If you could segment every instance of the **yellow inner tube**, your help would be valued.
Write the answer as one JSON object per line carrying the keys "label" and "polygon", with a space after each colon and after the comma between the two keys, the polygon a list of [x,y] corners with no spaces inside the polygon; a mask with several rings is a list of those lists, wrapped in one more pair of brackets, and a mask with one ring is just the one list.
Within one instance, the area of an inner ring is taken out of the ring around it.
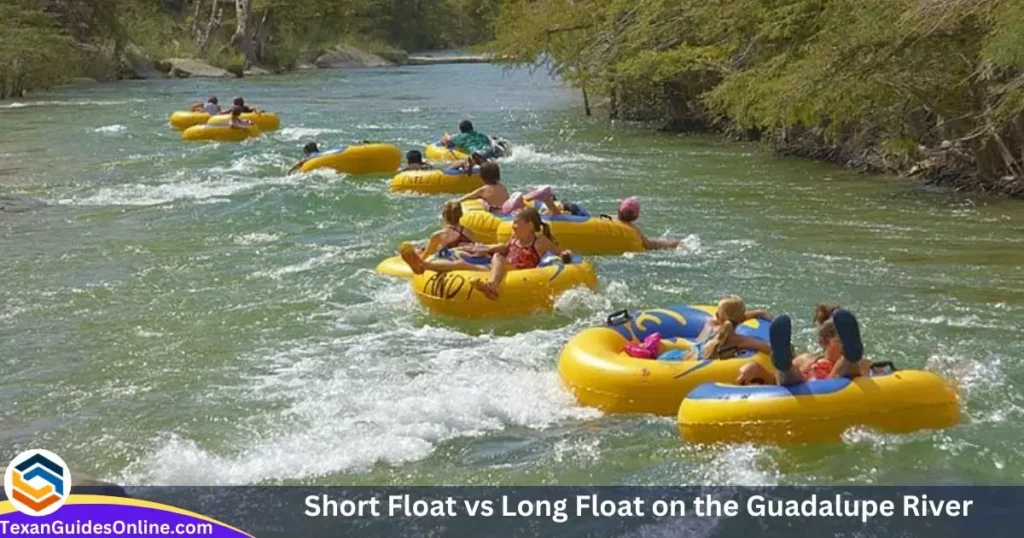
{"label": "yellow inner tube", "polygon": [[[627,322],[615,325],[585,329],[570,339],[559,356],[558,370],[564,384],[584,406],[596,407],[607,413],[648,413],[666,416],[675,416],[684,397],[695,388],[708,382],[734,382],[740,368],[749,361],[757,361],[767,368],[771,367],[770,357],[763,353],[745,352],[733,359],[701,360],[693,358],[677,361],[642,359],[629,356],[622,350],[626,344],[639,342],[656,331],[663,336],[661,353],[672,349],[688,350],[708,319],[715,314],[715,306],[682,306],[639,311]],[[754,319],[737,328],[738,333],[767,341],[768,322]]]}
{"label": "yellow inner tube", "polygon": [[470,155],[458,149],[450,149],[435,143],[425,145],[424,157],[427,161],[436,162],[448,162],[465,161],[469,159]]}
{"label": "yellow inner tube", "polygon": [[497,244],[497,230],[502,221],[500,216],[487,210],[485,203],[481,200],[470,200],[462,203],[463,216],[460,220],[460,225],[471,231],[473,235],[480,243],[487,244]]}
{"label": "yellow inner tube", "polygon": [[724,384],[707,384],[692,391],[679,407],[677,418],[680,434],[685,441],[699,443],[730,442],[778,444],[782,445],[819,442],[839,442],[843,433],[851,427],[865,427],[888,433],[907,433],[922,429],[941,429],[955,425],[959,420],[958,396],[955,389],[938,376],[930,372],[907,370],[850,380],[843,378],[807,382],[789,387],[771,386],[740,386]]}
{"label": "yellow inner tube", "polygon": [[247,128],[239,127],[232,127],[228,125],[218,125],[204,124],[187,128],[182,132],[181,139],[187,141],[223,141],[240,142],[252,137],[260,136],[260,132],[254,125]]}
{"label": "yellow inner tube", "polygon": [[[256,112],[252,113],[241,113],[239,118],[253,123],[260,131],[270,131],[278,129],[280,125],[280,119],[275,113],[267,112]],[[222,114],[210,117],[207,123],[214,124],[225,124],[230,122],[231,114]]]}
{"label": "yellow inner tube", "polygon": [[414,274],[409,266],[397,255],[385,259],[376,266],[376,271],[380,274],[393,277],[408,279],[413,278]]}
{"label": "yellow inner tube", "polygon": [[[643,240],[635,229],[617,220],[607,219],[599,217],[581,217],[569,215],[542,216],[542,220],[549,224],[552,233],[560,247],[584,255],[615,255],[627,252],[636,252],[644,250]],[[496,232],[497,243],[510,240],[513,234],[512,219],[500,219]]]}
{"label": "yellow inner tube", "polygon": [[411,282],[412,289],[420,303],[434,313],[463,318],[505,318],[524,317],[536,312],[552,310],[557,297],[576,286],[585,286],[592,289],[597,288],[597,276],[590,262],[577,259],[571,264],[562,263],[557,257],[547,256],[540,267],[523,270],[510,270],[504,280],[499,286],[497,299],[490,299],[472,286],[473,280],[488,280],[489,270],[463,270],[440,273],[428,271],[414,277]]}
{"label": "yellow inner tube", "polygon": [[195,125],[201,125],[207,123],[211,116],[205,112],[179,111],[174,111],[170,117],[169,122],[173,130],[182,131]]}
{"label": "yellow inner tube", "polygon": [[[470,200],[462,203],[463,216],[460,220],[460,225],[472,232],[479,242],[485,244],[496,244],[506,242],[511,238],[511,233],[503,240],[499,240],[498,231],[500,226],[507,221],[511,227],[511,216],[489,211],[486,203],[481,200]],[[526,206],[531,207],[537,206],[535,202],[527,199]],[[566,248],[559,241],[559,246]]]}
{"label": "yellow inner tube", "polygon": [[374,143],[367,144],[344,146],[323,152],[305,162],[301,168],[302,173],[325,167],[334,169],[339,172],[353,175],[364,174],[376,174],[393,172],[401,166],[402,155],[399,149],[391,144]]}
{"label": "yellow inner tube", "polygon": [[391,181],[390,186],[391,192],[412,192],[424,194],[465,194],[483,186],[483,182],[479,175],[475,173],[471,175],[457,170],[414,170],[398,173]]}

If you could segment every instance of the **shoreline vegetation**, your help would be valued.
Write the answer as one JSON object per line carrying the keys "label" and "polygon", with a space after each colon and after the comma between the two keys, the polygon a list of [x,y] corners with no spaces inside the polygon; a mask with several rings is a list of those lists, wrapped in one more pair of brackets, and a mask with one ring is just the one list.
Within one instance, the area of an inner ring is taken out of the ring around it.
{"label": "shoreline vegetation", "polygon": [[[0,0],[0,99],[23,97],[27,92],[44,90],[70,82],[179,77],[238,77],[337,67],[371,67],[437,63],[435,56],[410,56],[407,50],[437,50],[465,48],[492,40],[501,0],[210,0]],[[484,61],[478,55],[461,61]]]}
{"label": "shoreline vegetation", "polygon": [[763,141],[778,153],[832,162],[870,172],[895,173],[960,191],[1024,198],[1024,0],[506,0],[499,17],[494,52],[516,64],[545,66],[582,91],[585,111],[589,114],[591,98],[604,98],[611,118],[657,122],[672,132],[722,132],[739,139]]}
{"label": "shoreline vegetation", "polygon": [[[0,0],[0,100],[64,84],[79,76],[99,81],[186,76],[249,76],[315,69],[436,63],[405,51],[482,47],[503,65],[543,67],[581,91],[585,114],[600,106],[613,119],[650,122],[669,132],[722,133],[734,139],[760,141],[778,154],[836,163],[865,172],[902,175],[958,191],[1024,198],[1024,0],[471,0],[93,0]],[[464,61],[489,61],[479,55]]]}

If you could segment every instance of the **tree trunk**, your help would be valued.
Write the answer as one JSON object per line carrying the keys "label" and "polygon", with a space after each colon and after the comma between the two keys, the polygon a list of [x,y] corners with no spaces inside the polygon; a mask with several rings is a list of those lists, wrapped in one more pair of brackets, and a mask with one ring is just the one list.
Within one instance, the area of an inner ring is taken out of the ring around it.
{"label": "tree trunk", "polygon": [[200,28],[200,16],[203,0],[195,0],[192,24],[192,32],[197,42],[197,43],[201,43],[201,38],[202,36]]}
{"label": "tree trunk", "polygon": [[251,0],[235,0],[236,16],[236,29],[232,41],[244,57],[246,69],[254,63],[254,52],[251,37],[249,30],[249,19],[251,15]]}
{"label": "tree trunk", "polygon": [[[207,52],[213,31],[220,27],[222,20],[223,12],[222,8],[218,9],[219,0],[213,0],[209,19],[204,30],[199,30],[198,22],[195,22],[194,25],[198,47],[198,55],[203,56]],[[199,9],[197,6],[196,16],[198,18]],[[202,2],[197,2],[198,5]]]}
{"label": "tree trunk", "polygon": [[585,83],[581,84],[581,88],[584,102],[585,114],[586,117],[591,117],[592,115],[589,99]]}
{"label": "tree trunk", "polygon": [[252,34],[252,40],[253,54],[255,61],[263,63],[267,60],[267,49],[269,44],[271,19],[271,8],[268,7],[263,13]]}

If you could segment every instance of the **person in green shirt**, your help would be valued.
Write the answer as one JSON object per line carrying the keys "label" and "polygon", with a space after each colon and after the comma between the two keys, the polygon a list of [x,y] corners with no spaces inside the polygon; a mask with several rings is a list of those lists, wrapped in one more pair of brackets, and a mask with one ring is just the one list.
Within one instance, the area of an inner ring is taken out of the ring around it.
{"label": "person in green shirt", "polygon": [[468,153],[478,153],[489,159],[496,156],[490,139],[488,136],[474,130],[473,124],[468,120],[462,120],[459,125],[460,133],[452,137],[447,133],[442,137],[441,142],[445,147],[458,149]]}

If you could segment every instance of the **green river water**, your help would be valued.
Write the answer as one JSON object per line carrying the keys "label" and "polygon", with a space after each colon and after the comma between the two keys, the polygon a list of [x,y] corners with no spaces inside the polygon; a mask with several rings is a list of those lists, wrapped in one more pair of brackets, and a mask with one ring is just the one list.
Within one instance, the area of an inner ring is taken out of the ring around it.
{"label": "green river water", "polygon": [[[301,74],[239,80],[150,81],[65,89],[0,105],[0,409],[0,445],[6,458],[23,449],[42,446],[60,454],[75,471],[128,484],[806,484],[1024,483],[1024,206],[1017,202],[971,199],[926,190],[913,181],[871,177],[801,160],[776,159],[755,146],[657,133],[647,128],[582,117],[577,96],[543,75],[480,64]],[[795,314],[798,348],[812,343],[809,316],[816,301],[839,301],[860,315],[869,356],[938,372],[960,388],[964,419],[955,429],[901,436],[850,431],[842,445],[789,448],[683,446],[671,418],[608,416],[577,406],[558,382],[556,356],[568,337],[619,309],[710,302],[727,293],[739,293],[753,306]],[[379,276],[372,269],[403,240],[420,239],[436,228],[441,197],[391,195],[383,178],[356,180],[325,171],[290,177],[283,172],[310,137],[329,145],[365,139],[393,141],[406,150],[433,140],[464,117],[518,145],[501,167],[512,190],[545,183],[594,212],[611,213],[621,198],[636,194],[643,201],[641,224],[649,234],[685,237],[686,249],[597,259],[599,292],[573,292],[559,300],[557,312],[512,322],[462,322],[435,318],[419,307],[406,283]],[[282,115],[282,129],[245,144],[185,144],[165,125],[169,113],[213,92],[225,99],[236,93]]]}

